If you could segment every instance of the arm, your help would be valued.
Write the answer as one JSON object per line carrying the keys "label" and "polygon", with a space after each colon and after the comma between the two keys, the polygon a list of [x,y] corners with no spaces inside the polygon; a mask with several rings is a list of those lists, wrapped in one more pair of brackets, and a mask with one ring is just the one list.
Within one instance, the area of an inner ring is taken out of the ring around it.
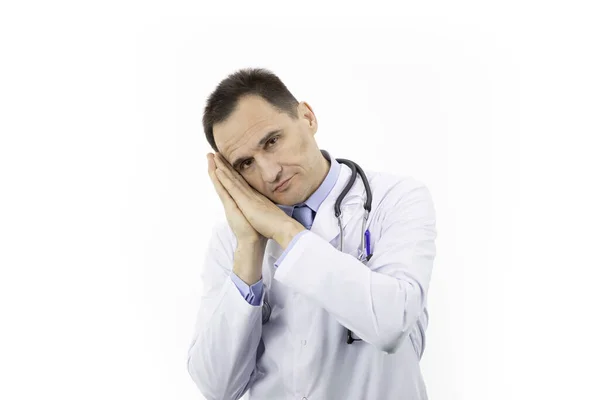
{"label": "arm", "polygon": [[234,263],[233,270],[230,277],[240,293],[249,304],[256,306],[261,304],[263,290],[262,271],[262,263],[264,255],[264,251],[266,244],[266,239],[256,243],[238,244],[234,257]]}
{"label": "arm", "polygon": [[[235,255],[231,244],[235,241],[233,235],[227,237],[228,229],[220,228],[213,231],[202,273],[202,280],[204,287],[201,298],[201,303],[197,317],[194,336],[188,351],[188,372],[206,399],[240,399],[251,385],[256,363],[256,354],[262,331],[262,296],[258,306],[250,305],[242,296],[231,278],[232,271],[247,271],[243,264],[261,261],[264,250],[241,246],[236,247]],[[239,272],[246,279],[246,274]]]}
{"label": "arm", "polygon": [[403,182],[384,198],[381,205],[383,212],[379,214],[376,222],[381,228],[381,234],[374,246],[374,252],[368,267],[349,254],[340,252],[316,234],[309,232],[299,238],[275,272],[274,278],[318,303],[331,314],[344,326],[350,329],[365,341],[388,353],[395,352],[423,312],[436,249],[434,242],[436,236],[435,213],[429,191],[424,185],[412,184],[410,190],[402,188]]}

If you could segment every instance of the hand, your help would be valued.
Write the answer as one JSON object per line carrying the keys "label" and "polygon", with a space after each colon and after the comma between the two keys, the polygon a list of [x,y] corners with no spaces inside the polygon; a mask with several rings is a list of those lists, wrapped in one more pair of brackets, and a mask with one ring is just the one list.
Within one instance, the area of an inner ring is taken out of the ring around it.
{"label": "hand", "polygon": [[208,166],[208,172],[214,187],[224,207],[227,220],[237,239],[238,243],[257,243],[264,239],[250,224],[228,192],[222,185],[216,175],[216,167],[214,158],[214,154],[207,154]]}
{"label": "hand", "polygon": [[216,175],[219,181],[255,230],[266,238],[275,239],[280,245],[284,238],[288,239],[292,235],[297,232],[304,230],[303,226],[291,218],[269,199],[251,187],[239,173],[218,153],[214,157],[216,168],[217,166]]}

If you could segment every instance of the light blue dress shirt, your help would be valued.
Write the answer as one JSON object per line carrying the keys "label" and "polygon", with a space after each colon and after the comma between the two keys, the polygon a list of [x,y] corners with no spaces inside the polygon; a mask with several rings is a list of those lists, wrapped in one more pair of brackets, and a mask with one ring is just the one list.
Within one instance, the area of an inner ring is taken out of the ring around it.
{"label": "light blue dress shirt", "polygon": [[[315,216],[321,204],[331,191],[336,183],[341,168],[340,164],[325,151],[323,151],[330,162],[330,169],[324,180],[319,187],[305,202],[290,206],[278,204],[278,207],[284,211],[288,215],[302,223],[307,229],[295,235],[284,251],[275,263],[273,267],[277,268],[290,250],[295,244],[301,236],[310,230]],[[238,277],[235,273],[231,272],[231,278],[244,298],[249,304],[258,306],[262,297],[263,285],[262,277],[258,282],[250,286]],[[298,220],[294,212],[294,208],[303,206],[308,206],[312,211],[312,217],[305,221]]]}

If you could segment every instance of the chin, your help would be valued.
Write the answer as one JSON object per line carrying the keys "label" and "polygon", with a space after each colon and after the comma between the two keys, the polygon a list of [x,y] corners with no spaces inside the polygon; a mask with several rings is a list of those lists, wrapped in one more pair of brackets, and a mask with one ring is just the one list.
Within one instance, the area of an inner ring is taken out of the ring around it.
{"label": "chin", "polygon": [[296,200],[297,197],[295,193],[281,193],[279,197],[278,198],[278,204],[290,206],[294,205],[298,203]]}

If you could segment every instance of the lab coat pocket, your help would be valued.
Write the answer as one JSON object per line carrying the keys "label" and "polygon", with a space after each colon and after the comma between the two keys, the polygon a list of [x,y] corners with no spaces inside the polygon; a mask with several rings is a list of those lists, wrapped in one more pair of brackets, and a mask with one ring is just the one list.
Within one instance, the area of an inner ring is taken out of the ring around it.
{"label": "lab coat pocket", "polygon": [[[352,343],[354,344],[357,343],[364,343],[364,340],[354,332],[352,330],[351,333],[351,337],[356,341]],[[346,336],[347,334],[347,329],[346,331]]]}

